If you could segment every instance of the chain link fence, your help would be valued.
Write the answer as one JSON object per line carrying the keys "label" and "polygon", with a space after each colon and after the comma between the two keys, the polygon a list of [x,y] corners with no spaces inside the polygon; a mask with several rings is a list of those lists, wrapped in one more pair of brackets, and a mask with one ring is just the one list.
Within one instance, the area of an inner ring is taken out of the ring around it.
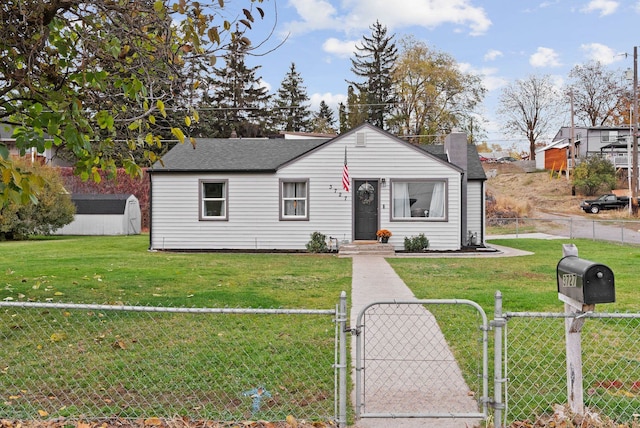
{"label": "chain link fence", "polygon": [[551,215],[547,218],[499,218],[493,217],[487,219],[487,225],[491,228],[490,235],[513,234],[517,237],[530,233],[545,233],[572,238],[582,238],[634,244],[640,244],[640,221],[636,220],[591,218],[585,217]]}
{"label": "chain link fence", "polygon": [[356,417],[396,418],[401,417],[482,419],[487,415],[488,377],[488,320],[482,308],[473,301],[447,299],[385,302],[373,303],[363,309],[358,316],[356,331],[357,338],[355,359],[356,377]]}
{"label": "chain link fence", "polygon": [[107,418],[176,417],[220,421],[260,420],[283,421],[289,414],[298,419],[324,421],[334,420],[336,413],[336,373],[337,339],[336,310],[291,310],[167,308],[0,302],[0,416],[17,420],[62,417],[96,419]]}
{"label": "chain link fence", "polygon": [[[533,420],[540,416],[553,414],[553,404],[567,404],[567,368],[565,342],[565,313],[505,313],[504,355],[505,399],[505,426],[514,421]],[[626,314],[588,313],[583,316],[587,319],[581,330],[584,404],[589,411],[608,416],[622,424],[640,418],[640,319],[640,314]]]}

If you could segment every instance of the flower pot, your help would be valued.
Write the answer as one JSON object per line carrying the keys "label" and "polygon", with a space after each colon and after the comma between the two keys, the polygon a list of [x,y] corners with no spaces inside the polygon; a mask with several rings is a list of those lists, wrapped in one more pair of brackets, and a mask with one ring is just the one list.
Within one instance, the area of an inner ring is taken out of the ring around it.
{"label": "flower pot", "polygon": [[381,242],[384,243],[388,243],[389,237],[381,237]]}

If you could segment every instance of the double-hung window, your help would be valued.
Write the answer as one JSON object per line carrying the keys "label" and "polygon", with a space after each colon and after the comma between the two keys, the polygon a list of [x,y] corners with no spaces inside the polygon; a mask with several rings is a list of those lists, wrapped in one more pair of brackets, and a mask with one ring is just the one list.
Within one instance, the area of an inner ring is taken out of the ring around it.
{"label": "double-hung window", "polygon": [[281,180],[281,219],[286,220],[308,220],[308,180]]}
{"label": "double-hung window", "polygon": [[200,183],[200,202],[201,207],[200,218],[203,220],[227,220],[228,218],[227,206],[228,202],[227,193],[228,182],[226,180],[210,181],[201,180]]}
{"label": "double-hung window", "polygon": [[392,183],[392,216],[394,220],[422,220],[426,221],[435,220],[446,220],[447,216],[447,208],[446,204],[447,196],[447,184],[445,180],[418,180],[398,181],[394,180]]}

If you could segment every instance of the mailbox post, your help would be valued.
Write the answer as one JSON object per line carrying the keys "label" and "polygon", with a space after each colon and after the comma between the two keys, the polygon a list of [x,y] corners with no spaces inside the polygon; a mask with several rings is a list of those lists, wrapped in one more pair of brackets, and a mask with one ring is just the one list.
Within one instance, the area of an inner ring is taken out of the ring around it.
{"label": "mailbox post", "polygon": [[557,264],[557,275],[558,299],[564,302],[565,313],[576,315],[572,317],[566,317],[565,322],[566,354],[567,362],[567,387],[568,401],[571,409],[574,413],[582,415],[584,412],[581,341],[581,329],[586,319],[579,315],[595,311],[595,303],[608,303],[615,302],[615,289],[613,272],[606,266],[579,258],[577,248],[572,244],[563,244],[563,257]]}

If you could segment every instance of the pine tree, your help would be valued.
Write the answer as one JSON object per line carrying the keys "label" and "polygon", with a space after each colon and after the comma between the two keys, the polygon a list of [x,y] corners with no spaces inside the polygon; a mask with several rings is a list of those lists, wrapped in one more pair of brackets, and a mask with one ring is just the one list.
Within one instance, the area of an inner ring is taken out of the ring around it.
{"label": "pine tree", "polygon": [[349,85],[347,93],[346,120],[345,126],[348,131],[366,122],[370,116],[368,116],[368,108],[367,110],[368,103],[366,98],[368,93],[357,93],[353,85]]}
{"label": "pine tree", "polygon": [[394,36],[387,36],[387,28],[377,21],[370,28],[372,32],[370,37],[363,36],[362,46],[356,46],[355,58],[351,59],[352,64],[351,71],[357,76],[364,79],[364,82],[347,81],[357,90],[361,103],[366,105],[367,122],[384,129],[395,99],[392,89],[392,70],[398,55],[398,51],[393,40]]}
{"label": "pine tree", "polygon": [[339,105],[338,111],[339,117],[339,133],[344,133],[348,131],[349,130],[348,121],[348,116],[345,104],[341,102]]}
{"label": "pine tree", "polygon": [[201,108],[203,112],[194,134],[201,137],[209,137],[228,138],[234,133],[239,137],[262,137],[268,134],[267,108],[270,97],[268,89],[260,84],[261,77],[256,77],[256,73],[260,66],[248,67],[245,62],[245,57],[249,46],[237,31],[224,58],[225,68],[214,68],[214,77],[208,80],[208,85],[202,98]]}
{"label": "pine tree", "polygon": [[309,99],[301,75],[297,71],[294,63],[292,63],[276,94],[273,107],[274,128],[284,131],[297,132],[303,132],[309,130],[311,123],[310,118],[311,114],[308,103]]}
{"label": "pine tree", "polygon": [[320,103],[319,111],[315,113],[312,122],[312,131],[320,133],[336,133],[335,122],[334,113],[326,103],[323,99]]}

